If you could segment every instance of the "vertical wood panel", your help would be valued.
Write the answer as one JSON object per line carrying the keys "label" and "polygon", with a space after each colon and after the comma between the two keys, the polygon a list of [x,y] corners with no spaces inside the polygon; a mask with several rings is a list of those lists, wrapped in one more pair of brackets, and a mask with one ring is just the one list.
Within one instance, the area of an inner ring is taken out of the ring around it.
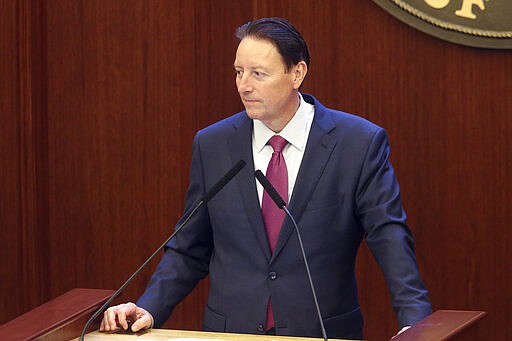
{"label": "vertical wood panel", "polygon": [[[468,48],[441,41],[406,26],[369,1],[196,1],[79,1],[55,0],[50,2],[0,1],[2,57],[0,67],[4,81],[0,83],[0,212],[1,238],[7,242],[2,252],[2,301],[1,322],[74,287],[115,288],[166,238],[181,214],[187,182],[192,138],[197,130],[241,109],[231,70],[236,44],[233,34],[235,27],[259,16],[285,16],[298,27],[308,42],[313,62],[303,88],[327,105],[364,116],[388,129],[392,147],[392,160],[401,184],[404,203],[415,238],[418,261],[435,308],[488,310],[489,316],[479,329],[479,339],[510,340],[511,311],[505,303],[511,301],[510,278],[511,259],[508,247],[512,242],[508,227],[508,203],[512,201],[512,190],[509,179],[512,163],[511,124],[512,52]],[[366,338],[373,341],[388,338],[396,332],[396,322],[381,273],[364,245],[357,261],[361,302],[366,322]],[[203,283],[178,307],[166,327],[200,329],[208,283]],[[122,299],[134,300],[142,292],[156,261],[127,290]]]}
{"label": "vertical wood panel", "polygon": [[0,320],[8,320],[37,305],[47,298],[41,285],[43,273],[43,268],[40,262],[44,245],[41,238],[44,221],[44,202],[42,198],[45,180],[41,168],[45,153],[44,120],[42,116],[41,99],[44,92],[40,90],[43,77],[42,66],[45,60],[41,53],[42,32],[40,30],[41,7],[28,1],[9,2],[3,1],[0,6],[2,14],[2,28],[1,33],[2,45],[1,71],[4,79],[1,90],[1,105],[0,109],[2,125],[1,136],[1,166],[2,170],[0,223],[1,227],[2,241],[5,246],[2,252],[2,268],[5,273],[2,277],[2,306],[6,307],[0,314]]}
{"label": "vertical wood panel", "polygon": [[3,81],[0,82],[0,206],[0,237],[3,243],[0,260],[0,265],[2,276],[0,283],[1,307],[14,307],[10,309],[0,309],[0,323],[16,316],[29,307],[16,301],[22,297],[22,286],[17,284],[17,279],[23,277],[22,264],[23,260],[20,256],[19,247],[21,243],[19,176],[20,169],[19,140],[20,123],[18,118],[19,106],[18,100],[19,88],[17,63],[18,63],[18,33],[17,21],[18,13],[16,3],[7,1],[0,1],[0,44],[2,48],[0,52],[0,71]]}
{"label": "vertical wood panel", "polygon": [[[49,4],[48,14],[49,116],[49,183],[51,238],[53,255],[67,254],[76,268],[66,269],[69,275],[60,279],[54,291],[65,291],[75,286],[117,288],[166,237],[172,230],[172,224],[180,215],[188,173],[185,156],[190,147],[181,142],[182,129],[187,123],[186,109],[194,108],[195,99],[187,95],[193,92],[193,84],[184,80],[193,79],[193,42],[194,30],[192,18],[193,8],[190,2],[146,2],[62,1]],[[156,263],[153,263],[124,293],[123,299],[134,300],[142,291]],[[50,269],[52,278],[61,278],[66,260],[54,256]]]}
{"label": "vertical wood panel", "polygon": [[19,1],[18,14],[19,60],[18,64],[19,96],[19,108],[20,130],[19,138],[20,168],[20,183],[22,247],[20,249],[23,261],[24,300],[30,309],[51,298],[47,289],[45,278],[46,260],[48,256],[46,252],[48,223],[47,218],[48,205],[47,194],[47,157],[46,76],[45,33],[44,27],[45,13],[43,4],[38,2],[24,1]]}
{"label": "vertical wood panel", "polygon": [[35,115],[33,98],[34,80],[32,76],[33,66],[32,52],[33,53],[32,37],[33,20],[32,13],[33,8],[26,1],[20,1],[18,9],[18,48],[19,114],[18,148],[19,156],[19,184],[20,206],[20,233],[22,246],[21,250],[21,257],[22,281],[26,290],[24,301],[31,306],[41,299],[39,287],[31,283],[39,283],[41,279],[39,271],[38,262],[32,260],[39,259],[37,238],[41,226],[37,226],[37,219],[36,168],[35,161],[36,157],[34,123]]}

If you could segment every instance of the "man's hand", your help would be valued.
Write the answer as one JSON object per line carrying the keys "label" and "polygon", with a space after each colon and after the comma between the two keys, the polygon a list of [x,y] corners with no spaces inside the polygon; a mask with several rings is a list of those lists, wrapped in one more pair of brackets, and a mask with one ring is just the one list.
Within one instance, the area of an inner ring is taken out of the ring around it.
{"label": "man's hand", "polygon": [[122,304],[108,308],[104,313],[104,316],[100,326],[100,331],[114,331],[120,329],[127,330],[130,328],[129,323],[131,323],[131,331],[136,332],[140,330],[151,328],[153,323],[153,318],[151,314],[144,309],[137,306],[133,303]]}

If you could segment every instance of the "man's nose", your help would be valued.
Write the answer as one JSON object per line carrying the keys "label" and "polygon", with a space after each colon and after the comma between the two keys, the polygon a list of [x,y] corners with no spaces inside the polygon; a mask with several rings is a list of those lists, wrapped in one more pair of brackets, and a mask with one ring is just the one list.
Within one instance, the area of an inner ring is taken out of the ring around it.
{"label": "man's nose", "polygon": [[251,91],[253,89],[252,85],[248,76],[244,75],[242,75],[238,80],[237,85],[239,94],[240,93],[242,93]]}

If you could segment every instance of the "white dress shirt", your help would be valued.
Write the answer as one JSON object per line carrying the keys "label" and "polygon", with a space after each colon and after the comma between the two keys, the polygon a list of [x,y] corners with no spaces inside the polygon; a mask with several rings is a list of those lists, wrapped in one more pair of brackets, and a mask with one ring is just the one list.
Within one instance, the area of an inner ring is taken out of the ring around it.
{"label": "white dress shirt", "polygon": [[[267,167],[273,152],[273,148],[267,144],[268,140],[274,135],[280,135],[289,142],[285,147],[282,153],[287,166],[288,176],[289,195],[288,202],[291,200],[294,186],[304,153],[314,115],[314,106],[304,101],[299,93],[300,103],[299,108],[292,118],[279,134],[277,134],[270,129],[262,122],[258,120],[253,120],[254,125],[252,138],[253,156],[255,170],[261,170],[265,175]],[[263,187],[256,181],[260,205],[261,205],[263,193]]]}

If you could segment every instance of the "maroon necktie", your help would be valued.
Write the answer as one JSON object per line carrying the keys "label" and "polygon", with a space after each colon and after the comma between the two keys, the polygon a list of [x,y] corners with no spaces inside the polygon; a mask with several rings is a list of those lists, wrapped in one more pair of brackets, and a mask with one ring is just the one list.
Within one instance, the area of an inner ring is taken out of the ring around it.
{"label": "maroon necktie", "polygon": [[[288,203],[288,174],[286,164],[282,152],[283,148],[289,143],[283,137],[276,135],[268,140],[274,151],[267,167],[266,177],[275,188],[282,198]],[[265,225],[268,240],[271,252],[274,251],[281,228],[286,213],[276,205],[265,190],[262,198],[262,214]],[[270,300],[268,304],[266,326],[268,330],[274,326],[274,320]]]}

